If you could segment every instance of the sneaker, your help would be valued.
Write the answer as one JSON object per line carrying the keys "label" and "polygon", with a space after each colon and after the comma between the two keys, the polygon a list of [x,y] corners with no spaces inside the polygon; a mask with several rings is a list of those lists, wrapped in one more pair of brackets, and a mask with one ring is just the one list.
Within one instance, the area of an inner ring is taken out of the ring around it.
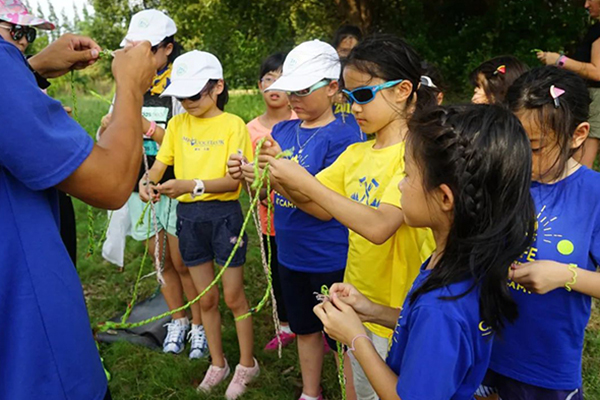
{"label": "sneaker", "polygon": [[201,384],[197,388],[197,392],[203,392],[207,393],[211,391],[214,387],[218,385],[230,375],[230,369],[228,365],[227,360],[225,360],[225,367],[221,368],[213,365],[210,366]]}
{"label": "sneaker", "polygon": [[295,340],[296,336],[294,333],[288,333],[281,330],[277,335],[266,344],[265,349],[267,351],[272,351],[278,349],[279,342],[278,339],[281,341],[282,347],[285,347],[292,343]]}
{"label": "sneaker", "polygon": [[171,322],[164,325],[167,329],[167,334],[163,343],[163,353],[172,353],[179,354],[184,350],[185,346],[185,337],[187,332],[189,328],[189,324],[186,324],[180,320],[176,320]]}
{"label": "sneaker", "polygon": [[[317,396],[317,400],[323,400],[323,398],[322,394],[319,394],[318,398]],[[307,399],[303,396],[305,395],[301,395],[301,397],[297,400],[305,400]]]}
{"label": "sneaker", "polygon": [[189,355],[189,359],[199,359],[205,357],[208,353],[208,348],[206,336],[205,331],[202,325],[193,325],[192,328],[188,334],[188,340],[191,344],[191,347]]}
{"label": "sneaker", "polygon": [[239,364],[236,367],[234,376],[227,389],[225,396],[227,400],[234,400],[241,396],[246,390],[249,383],[257,377],[259,376],[260,370],[257,360],[253,358],[254,362],[254,367],[245,367]]}

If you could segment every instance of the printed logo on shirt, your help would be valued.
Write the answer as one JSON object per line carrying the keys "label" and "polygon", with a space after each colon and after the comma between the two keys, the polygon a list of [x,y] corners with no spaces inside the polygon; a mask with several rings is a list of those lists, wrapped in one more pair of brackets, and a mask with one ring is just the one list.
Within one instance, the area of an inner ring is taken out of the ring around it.
{"label": "printed logo on shirt", "polygon": [[490,335],[493,333],[491,327],[488,327],[485,321],[481,321],[478,327],[481,333],[482,333],[482,337],[485,337]]}
{"label": "printed logo on shirt", "polygon": [[334,114],[351,114],[351,107],[349,103],[335,103],[334,108]]}
{"label": "printed logo on shirt", "polygon": [[[568,256],[574,253],[575,249],[575,245],[572,241],[565,239],[563,235],[555,231],[554,222],[559,218],[555,216],[553,218],[545,213],[547,206],[544,205],[537,216],[533,241],[533,245],[527,249],[515,264],[522,264],[538,260],[538,254],[539,250],[536,246],[539,238],[544,243],[552,245],[558,254],[556,256]],[[509,279],[508,284],[509,288],[522,293],[533,294],[521,285]]]}
{"label": "printed logo on shirt", "polygon": [[225,144],[224,140],[197,140],[194,138],[183,136],[182,140],[187,144],[193,147],[194,151],[210,151],[212,148],[224,146]]}
{"label": "printed logo on shirt", "polygon": [[293,209],[297,208],[294,204],[282,196],[280,194],[276,193],[275,200],[275,205],[285,208],[291,208]]}
{"label": "printed logo on shirt", "polygon": [[306,154],[301,154],[303,153],[299,152],[288,158],[290,160],[304,167],[305,169],[309,167],[310,165],[306,162],[308,157]]}
{"label": "printed logo on shirt", "polygon": [[380,199],[374,198],[371,196],[373,191],[378,189],[380,185],[375,178],[370,179],[370,182],[367,177],[363,177],[359,179],[359,184],[362,191],[361,193],[353,193],[350,197],[354,200],[360,203],[376,208],[378,208],[380,204]]}

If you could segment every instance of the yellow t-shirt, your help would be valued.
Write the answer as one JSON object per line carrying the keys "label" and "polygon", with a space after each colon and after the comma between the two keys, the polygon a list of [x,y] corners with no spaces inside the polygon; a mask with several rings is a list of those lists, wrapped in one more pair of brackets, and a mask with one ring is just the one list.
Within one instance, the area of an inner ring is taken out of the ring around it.
{"label": "yellow t-shirt", "polygon": [[[431,253],[426,254],[432,247],[433,237],[429,229],[416,229],[403,224],[393,236],[381,245],[374,244],[353,231],[349,231],[349,243],[348,258],[344,281],[352,284],[368,298],[377,303],[397,308],[401,306],[423,262]],[[404,142],[381,149],[373,149],[375,140],[350,145],[332,165],[318,174],[317,179],[323,184],[336,192],[361,203],[376,208],[383,202],[400,208],[400,192],[397,185],[404,175]],[[366,324],[371,331],[382,337],[390,337],[393,331],[376,324]]]}
{"label": "yellow t-shirt", "polygon": [[[174,166],[175,179],[191,180],[192,179],[211,180],[225,177],[228,173],[226,164],[230,155],[236,153],[241,149],[244,155],[252,162],[253,158],[252,147],[248,130],[243,120],[237,116],[225,112],[215,117],[209,118],[198,118],[186,113],[175,116],[170,121],[156,159],[165,164]],[[206,193],[193,199],[190,194],[181,195],[177,200],[186,203],[198,201],[209,201],[213,200],[224,201],[238,200],[241,186],[235,192],[219,193]]]}

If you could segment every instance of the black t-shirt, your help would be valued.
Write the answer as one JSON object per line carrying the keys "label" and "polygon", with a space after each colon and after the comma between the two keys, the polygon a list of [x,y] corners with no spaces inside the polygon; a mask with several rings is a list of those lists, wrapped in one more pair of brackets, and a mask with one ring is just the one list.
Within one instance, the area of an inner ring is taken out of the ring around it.
{"label": "black t-shirt", "polygon": [[[165,128],[170,120],[173,116],[173,101],[171,97],[160,97],[149,92],[145,94],[142,112],[143,116],[150,121],[155,121],[157,125]],[[151,139],[144,138],[144,151],[147,156],[149,168],[151,168],[154,162],[159,148],[158,144]],[[171,179],[175,179],[173,167],[168,166],[163,177],[159,183],[163,183]],[[145,173],[145,168],[143,160],[137,181],[141,180]],[[136,184],[133,189],[134,193],[138,191],[138,185]]]}
{"label": "black t-shirt", "polygon": [[[593,43],[600,38],[600,22],[598,22],[591,26],[586,34],[583,39],[578,46],[572,58],[577,61],[588,63],[591,63],[592,47]],[[590,87],[600,88],[600,82],[588,80],[587,82]]]}

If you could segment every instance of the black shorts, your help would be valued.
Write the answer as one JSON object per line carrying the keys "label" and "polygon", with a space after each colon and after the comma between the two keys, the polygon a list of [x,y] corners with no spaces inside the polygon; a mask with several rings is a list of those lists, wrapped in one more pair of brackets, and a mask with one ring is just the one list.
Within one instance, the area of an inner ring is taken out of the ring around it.
{"label": "black shorts", "polygon": [[497,394],[501,400],[584,400],[583,389],[579,388],[568,390],[555,390],[543,388],[535,386],[515,380],[490,370],[488,370],[483,382],[475,394],[484,397],[493,394]]}
{"label": "black shorts", "polygon": [[290,329],[296,334],[301,335],[317,333],[323,331],[323,326],[320,320],[313,312],[313,308],[319,303],[314,293],[321,293],[321,288],[324,284],[329,288],[333,283],[342,282],[344,275],[344,270],[337,271],[326,273],[315,273],[295,271],[283,266],[280,262],[279,267],[280,282],[282,289],[282,293],[286,308]]}
{"label": "black shorts", "polygon": [[[177,232],[180,250],[184,264],[190,268],[213,260],[220,265],[225,265],[234,247],[240,233],[243,222],[243,215],[239,201],[201,201],[190,203],[179,203],[177,207]],[[247,234],[243,235],[242,241],[231,261],[230,267],[240,267],[246,262]]]}

